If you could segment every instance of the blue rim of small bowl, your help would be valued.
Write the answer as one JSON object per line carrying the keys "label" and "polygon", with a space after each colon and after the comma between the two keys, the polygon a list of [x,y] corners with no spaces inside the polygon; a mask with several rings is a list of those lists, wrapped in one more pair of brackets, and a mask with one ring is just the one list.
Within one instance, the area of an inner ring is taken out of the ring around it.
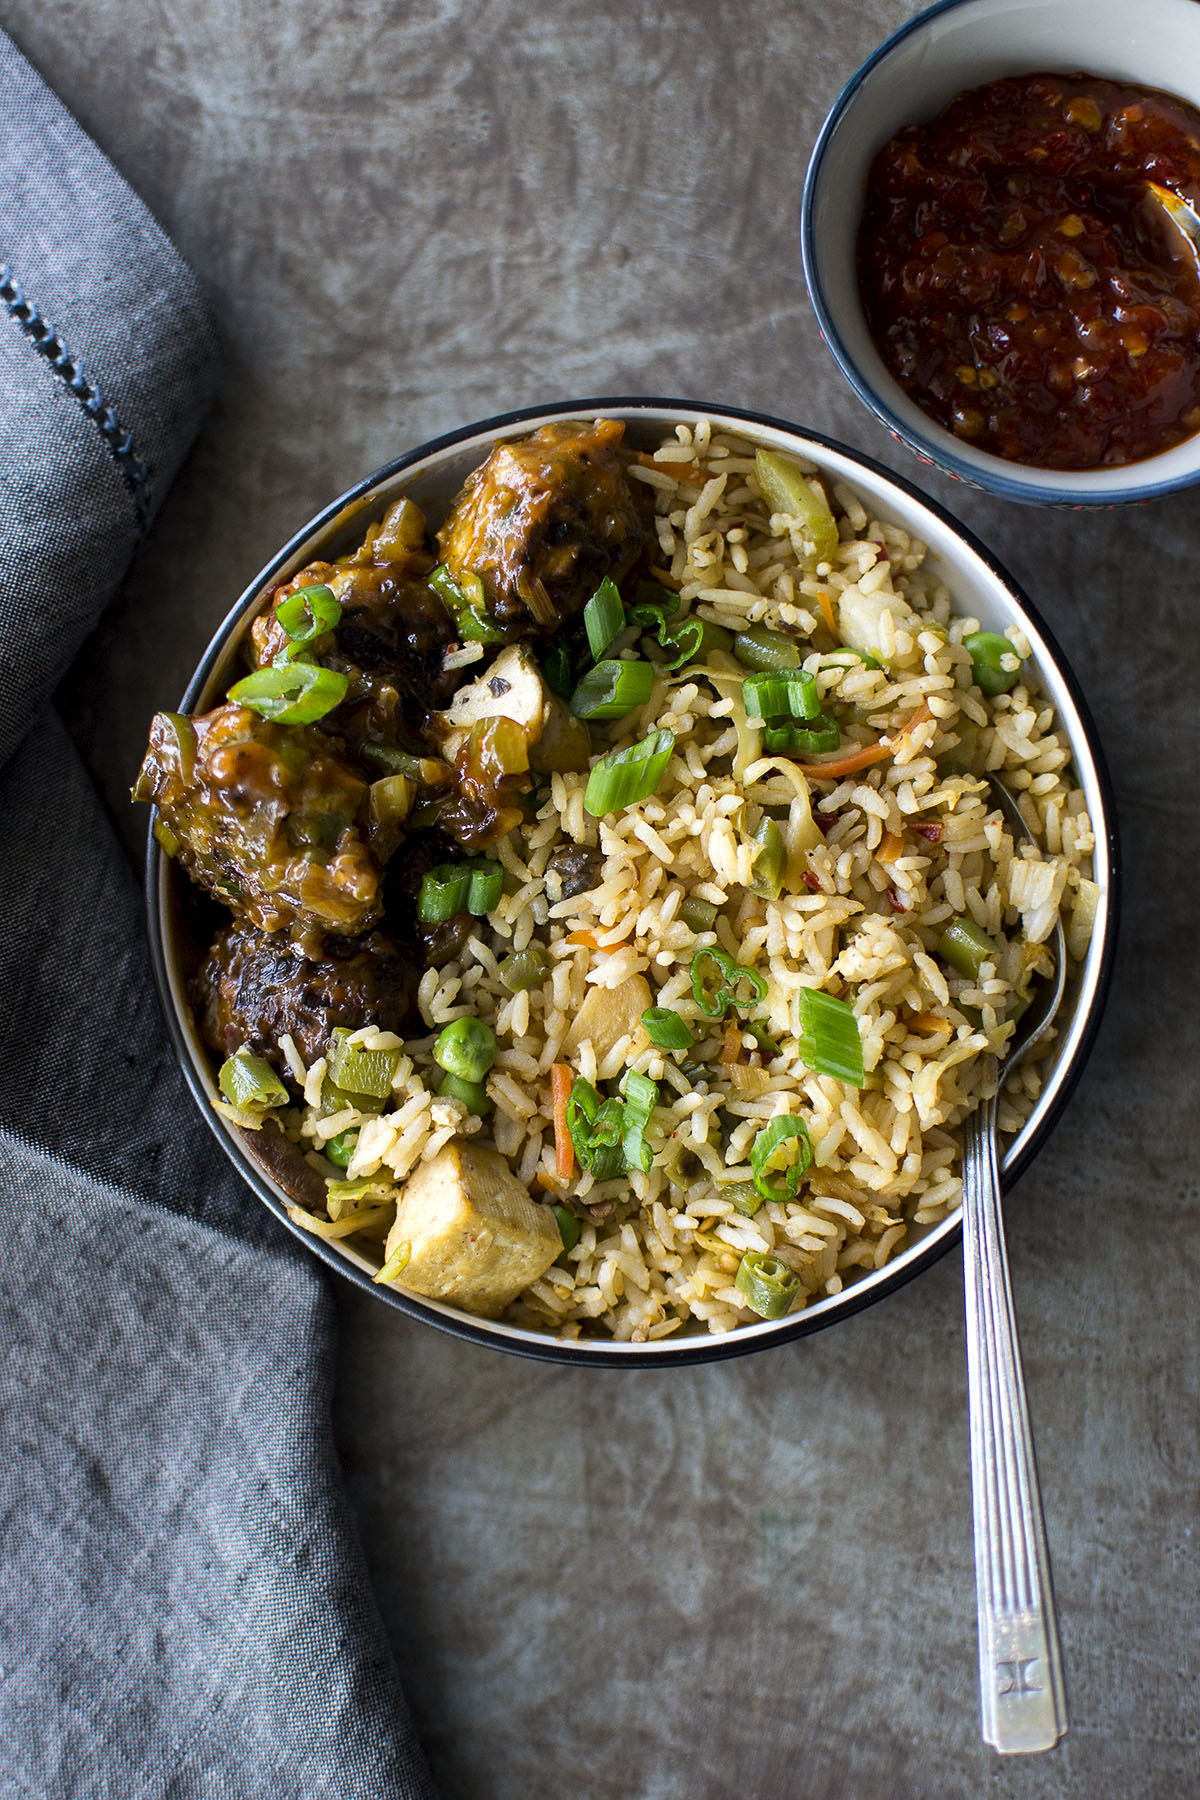
{"label": "blue rim of small bowl", "polygon": [[[293,557],[358,501],[407,468],[476,437],[500,433],[551,417],[664,412],[720,418],[791,434],[844,457],[902,491],[906,497],[935,515],[977,556],[1044,637],[1056,669],[1076,709],[1102,801],[1109,875],[1104,940],[1097,967],[1094,996],[1073,1058],[1035,1135],[1001,1171],[1006,1192],[1019,1180],[1051,1134],[1091,1054],[1107,999],[1116,951],[1120,905],[1120,853],[1113,788],[1091,713],[1056,638],[1010,573],[949,510],[877,460],[827,436],[769,414],[676,398],[605,396],[509,411],[428,440],[369,474],[312,517],[269,561],[231,608],[212,637],[179,704],[179,711],[191,710],[250,605]],[[798,1313],[780,1321],[739,1328],[726,1334],[665,1339],[653,1348],[588,1339],[585,1344],[532,1333],[516,1340],[463,1313],[437,1310],[399,1288],[381,1287],[328,1243],[297,1225],[249,1152],[239,1152],[196,1072],[187,1035],[175,1004],[168,967],[161,902],[165,859],[153,833],[153,811],[148,831],[145,882],[148,934],[155,982],[180,1069],[206,1123],[238,1173],[290,1233],[343,1278],[402,1313],[460,1339],[540,1361],[621,1368],[678,1367],[718,1361],[794,1342],[863,1310],[929,1268],[961,1240],[960,1224],[917,1245],[889,1272],[888,1264],[865,1282],[844,1288],[835,1310]]]}
{"label": "blue rim of small bowl", "polygon": [[968,5],[978,5],[980,0],[939,0],[897,29],[860,65],[842,89],[822,125],[809,159],[801,199],[800,226],[801,257],[806,284],[822,337],[851,388],[897,440],[923,460],[973,488],[1024,503],[1062,506],[1088,510],[1152,500],[1200,484],[1200,468],[1171,480],[1099,492],[1077,486],[1033,487],[1003,473],[1004,468],[1016,466],[995,457],[996,470],[966,461],[900,417],[868,381],[846,347],[825,295],[814,242],[813,221],[814,199],[826,154],[838,125],[871,73],[905,41],[926,28],[935,18]]}

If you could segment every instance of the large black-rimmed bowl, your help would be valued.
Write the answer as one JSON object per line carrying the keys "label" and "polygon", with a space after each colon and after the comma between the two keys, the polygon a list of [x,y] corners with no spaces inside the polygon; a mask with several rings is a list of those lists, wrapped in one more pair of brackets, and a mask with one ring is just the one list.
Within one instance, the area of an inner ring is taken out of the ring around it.
{"label": "large black-rimmed bowl", "polygon": [[[218,702],[234,675],[237,647],[267,592],[311,561],[347,553],[397,496],[408,493],[434,521],[443,515],[468,472],[484,460],[494,444],[556,419],[620,418],[634,447],[652,448],[677,425],[707,419],[764,447],[805,458],[857,491],[874,515],[898,524],[925,542],[958,607],[994,630],[1018,623],[1032,647],[1040,679],[1072,744],[1074,764],[1096,832],[1095,872],[1100,899],[1091,949],[1066,1001],[1061,1030],[1038,1104],[1004,1156],[1004,1183],[1011,1186],[1044,1144],[1089,1054],[1106,994],[1115,946],[1118,883],[1115,814],[1102,754],[1085,702],[1048,628],[1006,572],[947,512],[881,466],[828,439],[766,416],[674,400],[595,399],[510,414],[459,430],[411,451],[359,483],[322,511],[282,548],[232,608],[207,649],[181,703],[181,711],[200,713]],[[203,1115],[240,1174],[279,1220],[330,1266],[390,1307],[469,1340],[545,1360],[630,1367],[668,1366],[714,1360],[789,1341],[843,1319],[909,1280],[950,1248],[959,1235],[959,1213],[922,1232],[886,1266],[793,1316],[716,1336],[705,1332],[638,1345],[598,1339],[569,1341],[513,1325],[474,1318],[453,1307],[372,1282],[373,1266],[356,1249],[316,1238],[290,1223],[287,1194],[256,1160],[241,1135],[213,1110],[217,1094],[213,1061],[200,1041],[187,999],[187,982],[197,957],[186,927],[187,883],[151,837],[147,865],[149,927],[155,973],[180,1065]]]}
{"label": "large black-rimmed bowl", "polygon": [[1200,432],[1162,453],[1125,466],[1075,471],[1034,468],[977,449],[948,431],[915,404],[887,368],[868,328],[857,281],[857,244],[870,166],[877,152],[903,127],[932,119],[958,93],[1006,76],[1043,72],[1086,74],[1168,92],[1200,107],[1200,7],[1192,0],[940,0],[898,29],[851,75],[824,122],[810,159],[801,204],[801,246],[806,282],[823,337],[853,390],[899,440],[924,460],[963,482],[1019,501],[1090,509],[1149,500],[1200,482]]}

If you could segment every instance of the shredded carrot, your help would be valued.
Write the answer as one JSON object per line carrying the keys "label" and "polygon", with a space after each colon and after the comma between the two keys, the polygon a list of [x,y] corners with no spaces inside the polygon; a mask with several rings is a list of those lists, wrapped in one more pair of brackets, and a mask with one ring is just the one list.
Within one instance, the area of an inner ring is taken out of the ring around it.
{"label": "shredded carrot", "polygon": [[885,832],[876,851],[876,859],[885,865],[889,865],[899,859],[904,849],[904,840],[903,835],[890,832]]}
{"label": "shredded carrot", "polygon": [[889,740],[881,739],[870,745],[860,746],[852,752],[836,755],[823,762],[799,763],[795,765],[807,777],[834,778],[859,771],[887,758],[893,752]]}
{"label": "shredded carrot", "polygon": [[922,724],[931,720],[934,716],[927,701],[923,701],[911,717],[892,739],[891,743],[893,750],[898,749],[902,740],[908,739],[916,728]]}
{"label": "shredded carrot", "polygon": [[556,1173],[561,1180],[569,1180],[573,1174],[575,1164],[574,1151],[567,1125],[567,1107],[573,1084],[572,1071],[568,1065],[554,1064],[551,1069],[551,1088],[556,1160]]}
{"label": "shredded carrot", "polygon": [[728,1065],[738,1063],[742,1046],[742,1028],[736,1021],[728,1021],[725,1026],[723,1036],[723,1045],[719,1058],[720,1063]]}
{"label": "shredded carrot", "polygon": [[602,943],[591,931],[580,930],[567,935],[564,940],[568,945],[587,948],[600,953],[609,954],[621,947],[628,941],[627,936]]}
{"label": "shredded carrot", "polygon": [[926,701],[922,703],[907,722],[891,737],[881,738],[874,743],[844,754],[836,754],[820,762],[794,764],[806,777],[835,778],[862,770],[894,754],[917,727],[934,717]]}
{"label": "shredded carrot", "polygon": [[840,636],[830,596],[827,591],[822,589],[818,591],[817,600],[824,621],[835,643],[840,643]]}

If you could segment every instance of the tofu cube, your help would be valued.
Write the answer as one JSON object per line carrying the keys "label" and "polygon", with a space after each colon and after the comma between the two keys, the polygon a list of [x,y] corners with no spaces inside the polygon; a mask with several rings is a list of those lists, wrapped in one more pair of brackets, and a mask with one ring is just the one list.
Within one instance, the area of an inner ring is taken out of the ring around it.
{"label": "tofu cube", "polygon": [[410,1257],[396,1284],[424,1296],[441,1299],[482,1317],[496,1317],[530,1283],[542,1276],[563,1249],[556,1217],[548,1207],[537,1207],[499,1152],[464,1141],[452,1141],[428,1162],[420,1164],[405,1182],[385,1249],[388,1257],[405,1241],[411,1245]]}

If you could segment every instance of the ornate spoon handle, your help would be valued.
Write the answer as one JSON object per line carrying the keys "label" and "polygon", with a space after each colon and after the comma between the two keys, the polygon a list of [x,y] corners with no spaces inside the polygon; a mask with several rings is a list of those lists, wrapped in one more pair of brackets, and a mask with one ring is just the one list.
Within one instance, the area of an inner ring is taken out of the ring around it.
{"label": "ornate spoon handle", "polygon": [[963,1223],[972,1487],[977,1588],[982,1735],[1002,1755],[1050,1749],[1067,1730],[1066,1699],[1042,1508],[1024,1385],[1001,1214],[996,1129],[996,1097],[982,1103],[964,1125]]}

